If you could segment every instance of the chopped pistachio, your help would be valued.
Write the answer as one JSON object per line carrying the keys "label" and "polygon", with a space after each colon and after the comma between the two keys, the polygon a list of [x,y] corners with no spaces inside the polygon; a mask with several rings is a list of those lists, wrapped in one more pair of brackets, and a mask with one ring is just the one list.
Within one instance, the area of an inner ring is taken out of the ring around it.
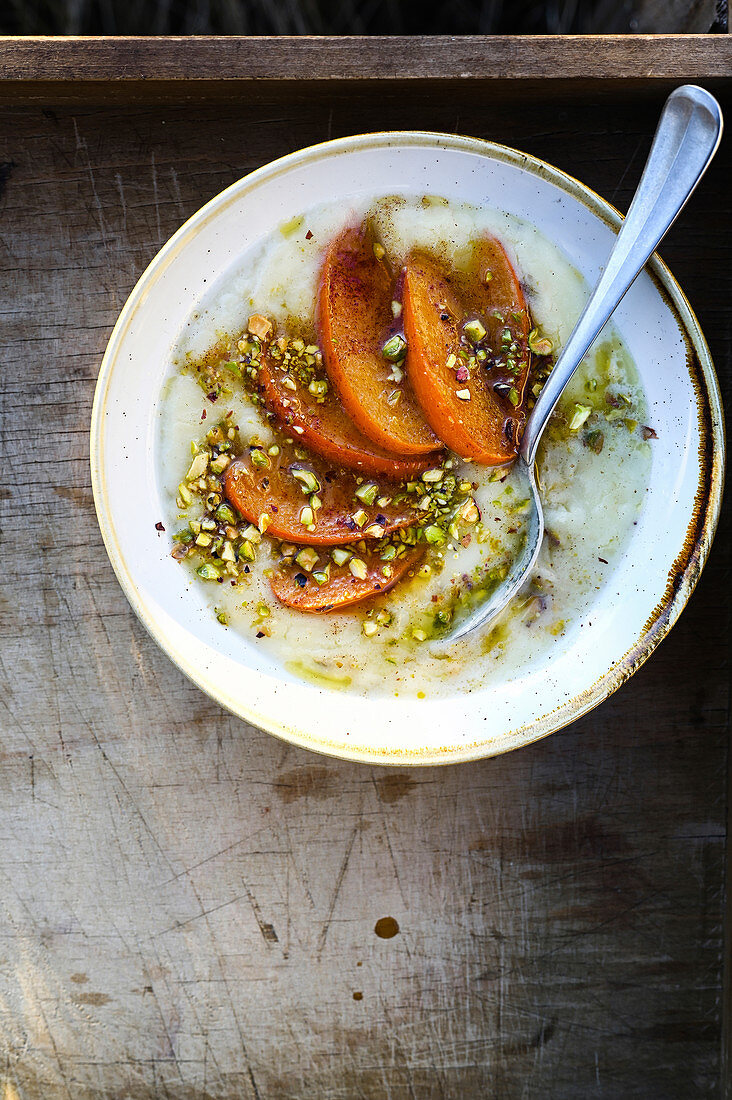
{"label": "chopped pistachio", "polygon": [[372,620],[367,619],[362,622],[362,633],[367,637],[373,637],[379,630],[377,623]]}
{"label": "chopped pistachio", "polygon": [[236,515],[228,504],[222,503],[217,508],[215,512],[215,519],[228,525],[236,525],[237,521]]}
{"label": "chopped pistachio", "polygon": [[519,403],[519,395],[518,391],[515,387],[511,387],[509,391],[508,396],[510,402],[513,406],[517,406]]}
{"label": "chopped pistachio", "polygon": [[381,524],[374,523],[365,528],[364,534],[376,538],[382,538],[385,533],[385,529]]}
{"label": "chopped pistachio", "polygon": [[424,528],[424,535],[427,542],[434,545],[442,544],[445,540],[445,533],[440,527],[430,524]]}
{"label": "chopped pistachio", "polygon": [[314,571],[312,574],[313,578],[320,587],[329,581],[330,575],[330,563],[328,563],[324,569]]}
{"label": "chopped pistachio", "polygon": [[211,459],[211,469],[216,474],[222,474],[231,461],[228,454],[219,454],[216,459]]}
{"label": "chopped pistachio", "polygon": [[471,394],[469,389],[464,388],[456,391],[456,397],[461,400],[466,401],[471,400]]}
{"label": "chopped pistachio", "polygon": [[302,508],[300,512],[299,519],[302,526],[309,527],[314,524],[315,517],[312,509],[309,505]]}
{"label": "chopped pistachio", "polygon": [[427,636],[426,632],[423,629],[415,627],[411,632],[413,639],[419,642],[423,642],[426,640]]}
{"label": "chopped pistachio", "polygon": [[380,261],[385,257],[386,253],[385,249],[382,244],[376,241],[373,245],[373,253],[377,260]]}
{"label": "chopped pistachio", "polygon": [[183,500],[185,505],[187,506],[191,504],[193,500],[193,496],[187,485],[183,482],[181,482],[178,487],[178,495]]}
{"label": "chopped pistachio", "polygon": [[288,375],[283,378],[282,383],[284,387],[291,391],[297,391],[297,384],[293,378]]}
{"label": "chopped pistachio", "polygon": [[228,539],[224,543],[219,555],[222,561],[236,562],[236,556],[232,544]]}
{"label": "chopped pistachio", "polygon": [[206,548],[210,546],[212,542],[212,539],[210,535],[205,533],[202,533],[197,536],[195,540],[195,544],[201,547]]}
{"label": "chopped pistachio", "polygon": [[441,482],[443,478],[443,470],[436,468],[432,468],[423,472],[422,479],[425,483],[434,484]]}
{"label": "chopped pistachio", "polygon": [[216,617],[217,621],[222,625],[227,626],[229,622],[228,616],[224,610],[220,609],[215,609]]}
{"label": "chopped pistachio", "polygon": [[466,323],[463,327],[463,331],[465,335],[471,343],[476,344],[480,342],[486,335],[486,330],[482,323],[477,318]]}
{"label": "chopped pistachio", "polygon": [[457,357],[454,353],[450,353],[446,361],[446,367],[451,370],[455,365],[457,361]]}
{"label": "chopped pistachio", "polygon": [[396,300],[392,300],[391,304],[391,308],[392,312],[394,318],[398,318],[402,312],[402,303]]}
{"label": "chopped pistachio", "polygon": [[549,355],[553,352],[554,348],[552,340],[545,336],[540,335],[539,328],[533,328],[529,334],[528,341],[530,350],[535,354],[541,356],[545,356]]}
{"label": "chopped pistachio", "polygon": [[254,561],[255,559],[256,553],[251,541],[247,540],[243,540],[239,547],[239,556],[247,561]]}
{"label": "chopped pistachio", "polygon": [[252,465],[258,468],[266,469],[270,467],[270,461],[266,454],[261,450],[255,447],[250,453],[250,458]]}
{"label": "chopped pistachio", "polygon": [[275,444],[269,447],[267,451],[267,454],[272,457],[276,457],[280,454],[280,450],[279,446]]}
{"label": "chopped pistachio", "polygon": [[600,429],[595,429],[588,432],[587,433],[584,440],[586,444],[594,453],[599,454],[601,453],[604,445],[604,435]]}
{"label": "chopped pistachio", "polygon": [[305,547],[299,551],[295,558],[295,562],[308,572],[312,571],[317,563],[319,556],[316,550],[312,547]]}
{"label": "chopped pistachio", "polygon": [[367,482],[357,487],[355,491],[355,496],[366,505],[373,505],[379,493],[379,486],[373,482]]}
{"label": "chopped pistachio", "polygon": [[386,626],[390,625],[392,621],[392,615],[387,609],[383,608],[376,614],[376,620],[379,625]]}
{"label": "chopped pistachio", "polygon": [[575,403],[573,416],[570,421],[569,427],[571,431],[577,431],[586,421],[592,412],[592,407]]}
{"label": "chopped pistachio", "polygon": [[269,617],[271,613],[269,608],[266,603],[261,602],[257,606],[256,611],[258,615],[262,618]]}
{"label": "chopped pistachio", "polygon": [[397,362],[401,360],[405,357],[407,349],[407,344],[403,337],[399,334],[395,334],[383,345],[382,352],[385,358],[393,362]]}
{"label": "chopped pistachio", "polygon": [[396,556],[396,548],[392,545],[387,545],[380,555],[381,561],[388,561],[393,560]]}
{"label": "chopped pistachio", "polygon": [[219,580],[221,575],[218,569],[210,563],[204,563],[195,570],[198,576],[205,580]]}
{"label": "chopped pistachio", "polygon": [[387,403],[391,406],[395,406],[400,400],[402,395],[400,390],[392,390],[387,397]]}
{"label": "chopped pistachio", "polygon": [[241,537],[255,543],[259,543],[261,540],[261,532],[254,524],[249,524],[239,530]]}
{"label": "chopped pistachio", "polygon": [[392,367],[389,376],[389,380],[400,384],[404,377],[404,371],[399,365],[395,363]]}
{"label": "chopped pistachio", "polygon": [[294,544],[286,543],[281,543],[281,552],[284,557],[292,557],[295,553],[297,548]]}
{"label": "chopped pistachio", "polygon": [[348,564],[350,573],[358,579],[365,580],[368,574],[366,563],[360,558],[352,557]]}
{"label": "chopped pistachio", "polygon": [[489,282],[493,279],[493,275],[490,270],[486,270],[485,274],[484,275],[484,280],[487,284]]}
{"label": "chopped pistachio", "polygon": [[321,487],[319,480],[313,472],[309,470],[297,467],[293,467],[291,471],[293,477],[301,483],[304,492],[309,493],[315,493],[319,491]]}
{"label": "chopped pistachio", "polygon": [[366,522],[368,518],[367,513],[362,509],[360,509],[353,513],[351,518],[359,527],[363,527]]}
{"label": "chopped pistachio", "polygon": [[209,456],[207,452],[202,451],[195,456],[186,475],[186,480],[190,482],[200,478],[207,470],[209,462]]}
{"label": "chopped pistachio", "polygon": [[269,526],[270,522],[270,517],[268,513],[263,513],[259,515],[257,527],[261,533],[267,532],[266,531]]}
{"label": "chopped pistachio", "polygon": [[308,386],[308,391],[313,395],[317,397],[323,397],[328,391],[328,382],[324,379],[317,380],[313,379]]}
{"label": "chopped pistachio", "polygon": [[331,552],[331,557],[337,566],[342,566],[347,563],[352,556],[351,551],[348,551],[341,547],[336,547]]}
{"label": "chopped pistachio", "polygon": [[480,512],[474,500],[470,498],[461,505],[457,512],[458,516],[467,523],[472,524],[476,523],[480,517]]}

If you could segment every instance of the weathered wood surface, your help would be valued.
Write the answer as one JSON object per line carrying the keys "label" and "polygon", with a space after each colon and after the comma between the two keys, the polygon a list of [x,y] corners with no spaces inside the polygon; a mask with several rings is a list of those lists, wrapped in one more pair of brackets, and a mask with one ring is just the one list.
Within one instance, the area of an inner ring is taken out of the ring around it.
{"label": "weathered wood surface", "polygon": [[[312,1098],[316,1100],[679,1098],[719,1095],[729,687],[729,523],[717,540],[709,565],[682,619],[647,665],[611,700],[563,733],[503,758],[449,769],[387,771],[314,757],[244,725],[223,712],[186,681],[152,643],[129,610],[106,558],[94,516],[87,457],[88,422],[99,361],[117,313],[145,265],[175,227],[222,187],[271,157],[331,136],[373,129],[414,127],[467,132],[518,145],[574,173],[624,208],[637,179],[662,97],[655,93],[616,103],[597,92],[568,107],[546,94],[532,109],[463,92],[351,91],[337,85],[319,100],[296,88],[287,103],[261,95],[241,108],[20,109],[0,111],[0,308],[2,312],[0,558],[0,1096],[5,1100]],[[705,327],[728,396],[730,391],[729,142],[663,249]],[[398,921],[399,934],[383,940],[373,930],[384,916]]]}
{"label": "weathered wood surface", "polygon": [[732,39],[727,35],[689,34],[585,35],[338,36],[328,37],[306,35],[271,37],[242,36],[124,37],[0,37],[0,75],[7,95],[14,85],[76,83],[78,95],[86,82],[108,82],[110,86],[139,82],[178,83],[190,89],[191,81],[275,82],[380,80],[384,79],[449,81],[456,77],[492,82],[506,79],[559,81],[597,79],[643,80],[654,79],[684,80],[703,73],[706,78],[728,79],[732,66]]}

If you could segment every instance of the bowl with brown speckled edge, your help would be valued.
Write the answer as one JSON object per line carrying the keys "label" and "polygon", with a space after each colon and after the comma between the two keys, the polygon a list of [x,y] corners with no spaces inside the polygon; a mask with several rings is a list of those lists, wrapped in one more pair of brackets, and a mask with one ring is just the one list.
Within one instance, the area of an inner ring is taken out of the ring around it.
{"label": "bowl with brown speckled edge", "polygon": [[598,595],[587,619],[574,624],[560,651],[529,673],[473,692],[435,699],[362,697],[305,684],[256,650],[249,640],[219,627],[204,602],[192,596],[154,525],[164,513],[162,488],[155,473],[156,426],[173,347],[188,317],[214,281],[281,223],[284,215],[345,197],[373,194],[372,180],[388,180],[391,194],[431,191],[453,201],[486,204],[530,220],[562,249],[591,286],[595,282],[621,219],[616,209],[578,181],[536,158],[497,144],[452,135],[406,132],[349,137],[304,149],[258,169],[214,198],[178,230],[146,269],[121,313],[104,356],[95,395],[91,428],[91,463],[95,504],[106,548],[125,595],[146,629],[182,672],[221,705],[247,721],[289,741],[318,752],[369,763],[427,765],[465,761],[510,751],[558,730],[602,702],[646,660],[677,619],[695,585],[708,554],[719,515],[723,483],[724,433],[719,388],[706,342],[684,294],[662,261],[655,255],[617,310],[615,322],[640,371],[653,423],[663,444],[654,451],[648,495],[629,547]]}

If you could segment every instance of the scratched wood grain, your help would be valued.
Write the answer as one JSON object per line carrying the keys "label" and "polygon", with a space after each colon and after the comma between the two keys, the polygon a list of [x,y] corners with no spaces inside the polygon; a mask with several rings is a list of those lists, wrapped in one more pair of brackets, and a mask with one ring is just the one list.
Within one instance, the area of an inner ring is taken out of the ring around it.
{"label": "scratched wood grain", "polygon": [[[258,85],[282,89],[288,98],[294,84],[330,85],[329,96],[338,98],[344,89],[337,84],[400,82],[425,84],[420,93],[428,98],[451,97],[451,82],[475,81],[474,96],[514,99],[517,88],[524,88],[537,101],[544,97],[542,81],[555,88],[570,83],[578,99],[584,91],[597,95],[599,79],[616,90],[632,85],[642,88],[650,82],[682,82],[702,78],[713,85],[728,80],[732,69],[732,38],[724,34],[638,34],[592,35],[491,35],[289,36],[75,37],[0,37],[0,103],[90,103],[241,99],[257,94]],[[696,15],[700,15],[707,0],[695,0]]]}
{"label": "scratched wood grain", "polygon": [[[571,104],[546,95],[531,108],[455,85],[449,94],[334,87],[319,97],[297,86],[285,101],[262,92],[242,107],[20,108],[0,110],[0,461],[0,1097],[4,1100],[257,1100],[391,1100],[488,1097],[503,1100],[676,1100],[719,1095],[729,687],[729,520],[683,618],[647,665],[610,701],[559,735],[503,758],[447,769],[389,771],[319,758],[286,745],[224,713],[181,676],[133,618],[106,558],[92,507],[86,436],[99,360],[118,312],[145,265],[179,224],[219,190],[271,157],[335,135],[391,127],[455,130],[515,144],[572,171],[624,209],[639,174],[662,96],[656,91],[614,101],[597,88]],[[727,395],[730,391],[729,142],[663,249],[705,327]],[[399,924],[391,939],[374,933],[385,916]]]}

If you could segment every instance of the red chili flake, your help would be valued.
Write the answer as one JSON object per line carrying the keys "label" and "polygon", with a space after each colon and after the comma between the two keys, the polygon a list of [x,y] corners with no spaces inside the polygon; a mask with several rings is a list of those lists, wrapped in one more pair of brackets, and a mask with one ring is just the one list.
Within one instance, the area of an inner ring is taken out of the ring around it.
{"label": "red chili flake", "polygon": [[508,533],[515,533],[517,532],[517,528],[515,527],[511,527],[509,528],[508,529]]}
{"label": "red chili flake", "polygon": [[642,426],[641,431],[642,436],[644,440],[654,439],[658,438],[657,434],[654,429],[648,426]]}
{"label": "red chili flake", "polygon": [[309,240],[312,239],[313,235],[311,231],[309,230],[308,230],[305,235],[305,239]]}
{"label": "red chili flake", "polygon": [[162,522],[160,521],[155,524],[155,529],[160,532],[164,532],[165,528]]}
{"label": "red chili flake", "polygon": [[205,408],[202,410],[201,421],[202,421],[206,419],[207,414]]}
{"label": "red chili flake", "polygon": [[218,399],[219,394],[215,391],[211,391],[206,395],[209,401],[214,402]]}
{"label": "red chili flake", "polygon": [[469,380],[469,373],[467,367],[462,365],[456,370],[456,380],[459,382],[463,382]]}
{"label": "red chili flake", "polygon": [[598,561],[599,561],[604,564],[608,564],[608,561],[605,559],[601,557],[598,557]]}
{"label": "red chili flake", "polygon": [[230,410],[225,414],[225,418],[230,418],[233,414],[233,410]]}

